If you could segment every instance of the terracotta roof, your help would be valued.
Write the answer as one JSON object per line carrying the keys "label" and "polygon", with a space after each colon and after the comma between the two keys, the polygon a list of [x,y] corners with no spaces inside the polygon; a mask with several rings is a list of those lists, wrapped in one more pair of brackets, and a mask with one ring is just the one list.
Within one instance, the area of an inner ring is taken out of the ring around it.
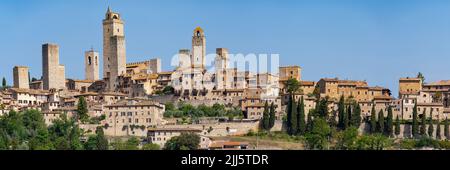
{"label": "terracotta roof", "polygon": [[426,84],[423,86],[450,86],[450,80],[442,80],[440,81],[439,81],[431,83]]}
{"label": "terracotta roof", "polygon": [[47,95],[51,92],[47,90],[43,90],[27,89],[13,88],[9,89],[13,92],[20,93],[26,93],[40,95]]}
{"label": "terracotta roof", "polygon": [[325,81],[326,82],[338,82],[338,78],[332,78],[334,79],[328,78],[322,78],[321,80]]}
{"label": "terracotta roof", "polygon": [[315,84],[315,82],[313,81],[300,81],[299,84],[300,82],[300,86],[314,86]]}
{"label": "terracotta roof", "polygon": [[172,71],[166,71],[168,72],[163,72],[157,73],[160,75],[170,75],[174,72]]}
{"label": "terracotta roof", "polygon": [[375,96],[374,99],[377,100],[377,99],[382,100],[390,100],[394,99],[390,96]]}
{"label": "terracotta roof", "polygon": [[74,82],[87,83],[93,83],[97,80],[73,80]]}
{"label": "terracotta roof", "polygon": [[105,107],[116,107],[135,106],[149,106],[164,107],[161,104],[150,100],[136,99],[126,99],[122,100],[110,105],[106,105]]}

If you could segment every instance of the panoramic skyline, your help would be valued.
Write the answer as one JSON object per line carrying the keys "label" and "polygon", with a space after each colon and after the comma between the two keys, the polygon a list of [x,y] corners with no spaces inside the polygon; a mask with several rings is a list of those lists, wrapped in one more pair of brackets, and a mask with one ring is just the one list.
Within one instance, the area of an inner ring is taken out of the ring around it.
{"label": "panoramic skyline", "polygon": [[84,79],[84,52],[92,47],[102,54],[102,30],[101,23],[108,6],[120,13],[125,21],[125,34],[127,41],[127,54],[128,62],[141,61],[157,57],[162,59],[163,70],[172,70],[170,63],[172,57],[180,48],[190,48],[192,32],[196,26],[202,26],[207,37],[207,53],[214,53],[216,48],[228,48],[231,53],[280,53],[280,65],[300,65],[303,69],[303,80],[317,81],[321,78],[332,78],[366,80],[371,84],[391,88],[395,97],[398,87],[398,78],[416,75],[419,71],[425,74],[427,81],[433,81],[450,78],[448,67],[450,60],[450,2],[438,1],[341,1],[337,2],[329,1],[267,1],[256,3],[252,1],[217,1],[211,2],[195,0],[185,1],[135,1],[131,2],[109,1],[87,1],[65,2],[45,0],[39,2],[19,1],[3,1],[0,6],[1,18],[6,24],[0,30],[5,34],[0,45],[4,61],[0,63],[0,72],[12,85],[12,68],[16,65],[30,66],[31,76],[39,78],[41,74],[41,44],[49,42],[59,44],[61,49],[61,64],[66,65],[66,78]]}

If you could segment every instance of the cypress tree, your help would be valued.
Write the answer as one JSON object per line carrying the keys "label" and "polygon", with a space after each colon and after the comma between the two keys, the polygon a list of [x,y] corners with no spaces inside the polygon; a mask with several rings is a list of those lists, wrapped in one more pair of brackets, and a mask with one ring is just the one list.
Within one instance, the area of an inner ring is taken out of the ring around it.
{"label": "cypress tree", "polygon": [[440,140],[441,138],[441,127],[440,122],[441,121],[437,120],[436,135],[435,134],[436,138],[436,139]]}
{"label": "cypress tree", "polygon": [[350,126],[350,120],[349,122],[350,118],[351,113],[352,115],[352,109],[350,105],[349,107],[348,105],[347,110],[344,115],[344,125],[343,129],[345,130],[346,129]]}
{"label": "cypress tree", "polygon": [[393,113],[391,105],[390,107],[389,105],[388,110],[387,120],[386,131],[387,135],[389,136],[393,135],[393,123],[394,125],[393,118]]}
{"label": "cypress tree", "polygon": [[300,102],[299,100],[298,111],[298,132],[300,135],[304,135],[306,130],[305,114],[305,110],[304,99],[302,95]]}
{"label": "cypress tree", "polygon": [[397,114],[395,125],[395,134],[396,136],[400,135],[400,122],[399,117]]}
{"label": "cypress tree", "polygon": [[263,113],[262,122],[261,120],[262,129],[267,130],[269,130],[269,108],[268,103],[266,100]]}
{"label": "cypress tree", "polygon": [[2,87],[6,87],[7,85],[7,83],[5,77],[3,77],[2,82]]}
{"label": "cypress tree", "polygon": [[419,133],[418,132],[418,116],[417,109],[417,105],[416,103],[413,109],[413,113],[412,128],[412,136],[416,138],[417,138]]}
{"label": "cypress tree", "polygon": [[376,129],[377,123],[376,116],[375,103],[373,103],[372,110],[371,110],[370,125],[371,133],[376,133]]}
{"label": "cypress tree", "polygon": [[298,121],[297,105],[295,101],[293,101],[291,109],[292,113],[291,121],[290,125],[291,123],[291,128],[290,135],[296,135],[298,127],[297,119]]}
{"label": "cypress tree", "polygon": [[425,136],[427,135],[426,132],[426,112],[424,108],[424,112],[423,112],[421,120],[420,133],[421,136]]}
{"label": "cypress tree", "polygon": [[356,128],[360,128],[359,127],[361,123],[361,108],[359,104],[357,103],[354,104],[354,109],[352,119],[352,121],[351,121],[354,127],[355,126]]}
{"label": "cypress tree", "polygon": [[444,133],[447,140],[450,140],[450,135],[449,128],[448,119],[447,117],[444,123]]}
{"label": "cypress tree", "polygon": [[385,127],[385,123],[384,125],[385,121],[383,109],[382,111],[381,109],[378,115],[378,132],[382,134],[384,133]]}
{"label": "cypress tree", "polygon": [[312,118],[313,112],[314,111],[310,110],[307,116],[307,118],[306,131],[309,132],[312,130],[312,125],[313,127],[312,122],[313,121]]}
{"label": "cypress tree", "polygon": [[428,135],[431,139],[433,137],[434,129],[434,127],[432,118],[430,118],[428,125]]}
{"label": "cypress tree", "polygon": [[275,124],[276,116],[275,117],[276,112],[275,110],[276,108],[273,102],[272,101],[270,108],[270,112],[269,125],[269,129],[272,129],[273,128]]}
{"label": "cypress tree", "polygon": [[342,95],[339,101],[338,106],[338,126],[342,129],[344,129],[345,108],[345,99],[343,95]]}
{"label": "cypress tree", "polygon": [[287,128],[287,132],[290,133],[291,131],[292,126],[291,124],[292,116],[292,112],[293,96],[291,95],[289,95],[288,103],[287,108],[287,118],[286,122]]}

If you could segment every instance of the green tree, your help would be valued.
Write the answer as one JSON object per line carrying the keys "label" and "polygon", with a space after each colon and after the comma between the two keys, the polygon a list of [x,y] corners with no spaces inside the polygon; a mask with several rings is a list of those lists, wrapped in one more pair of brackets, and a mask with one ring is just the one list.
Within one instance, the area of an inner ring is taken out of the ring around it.
{"label": "green tree", "polygon": [[352,119],[351,121],[353,126],[356,126],[354,127],[359,128],[361,124],[361,108],[359,104],[357,103],[354,104],[354,109]]}
{"label": "green tree", "polygon": [[88,109],[87,103],[84,97],[82,96],[80,96],[78,101],[77,108],[78,119],[83,123],[87,122],[89,120]]}
{"label": "green tree", "polygon": [[313,112],[314,111],[310,110],[307,116],[306,128],[306,132],[310,132],[312,130],[313,124],[313,117],[312,119]]}
{"label": "green tree", "polygon": [[383,110],[380,110],[379,114],[378,112],[378,132],[382,134],[384,133],[385,127],[385,119]]}
{"label": "green tree", "polygon": [[386,123],[386,134],[389,136],[393,135],[394,129],[393,130],[394,125],[393,118],[393,113],[392,108],[390,105],[388,108],[388,113]]}
{"label": "green tree", "polygon": [[291,135],[296,135],[297,133],[298,126],[298,122],[297,122],[298,120],[297,105],[295,101],[295,99],[292,103],[291,110],[292,114],[291,112],[291,121],[290,123],[291,127],[289,133]]}
{"label": "green tree", "polygon": [[76,124],[74,119],[69,119],[66,114],[62,114],[59,119],[54,120],[52,125],[49,128],[50,138],[53,142],[54,140],[54,145],[57,150],[65,150],[80,149],[81,147],[80,141],[79,137],[81,136],[81,131],[78,126]]}
{"label": "green tree", "polygon": [[372,134],[376,133],[377,129],[376,131],[377,123],[376,117],[375,102],[372,107],[370,119],[370,126],[371,132]]}
{"label": "green tree", "polygon": [[291,95],[299,90],[300,86],[300,84],[298,80],[293,78],[292,78],[288,79],[288,80],[286,84],[286,88],[287,92]]}
{"label": "green tree", "polygon": [[329,119],[328,118],[328,113],[329,115],[328,108],[328,98],[323,98],[318,102],[320,103],[316,104],[315,114],[319,117],[323,118],[325,120]]}
{"label": "green tree", "polygon": [[417,138],[419,133],[418,129],[419,130],[418,118],[417,105],[416,103],[413,109],[413,113],[412,128],[412,133],[413,137]]}
{"label": "green tree", "polygon": [[328,141],[328,137],[329,139],[331,133],[331,129],[327,122],[322,118],[316,118],[313,120],[313,124],[312,131],[306,134],[305,137],[305,143],[308,148],[314,150],[321,150],[328,149],[329,142]]}
{"label": "green tree", "polygon": [[448,139],[446,140],[450,140],[450,136],[449,127],[448,118],[446,118],[446,120],[444,122],[444,131],[445,137]]}
{"label": "green tree", "polygon": [[400,135],[400,123],[399,116],[397,115],[395,123],[395,134],[396,136]]}
{"label": "green tree", "polygon": [[176,137],[172,137],[169,141],[166,142],[164,149],[167,150],[197,150],[199,146],[200,142],[200,136],[194,133],[184,133],[179,136]]}
{"label": "green tree", "polygon": [[421,136],[425,136],[427,135],[426,132],[426,110],[424,109],[421,120],[420,133]]}
{"label": "green tree", "polygon": [[433,137],[434,129],[433,121],[431,117],[428,124],[428,135],[431,139]]}
{"label": "green tree", "polygon": [[350,122],[350,118],[351,120],[350,115],[352,114],[352,110],[351,105],[349,105],[346,110],[347,110],[344,115],[344,124],[343,128],[344,130],[348,128],[349,127],[351,123]]}
{"label": "green tree", "polygon": [[291,134],[290,133],[292,128],[292,117],[293,119],[292,113],[293,115],[292,110],[292,106],[294,103],[294,99],[293,95],[289,95],[288,104],[286,110],[287,108],[287,117],[286,121],[287,129],[287,133]]}
{"label": "green tree", "polygon": [[425,77],[420,71],[417,76],[417,78],[421,79],[423,85],[425,82]]}
{"label": "green tree", "polygon": [[302,95],[300,102],[299,100],[298,111],[298,134],[303,135],[305,134],[306,130],[306,125],[305,118],[306,120],[305,113],[305,108],[304,99]]}
{"label": "green tree", "polygon": [[7,87],[7,83],[5,77],[3,77],[2,82],[2,86],[3,88]]}
{"label": "green tree", "polygon": [[96,150],[108,150],[109,148],[109,143],[107,139],[104,134],[103,127],[97,127],[96,130],[96,139],[95,137]]}
{"label": "green tree", "polygon": [[73,125],[73,128],[72,126],[71,131],[68,137],[69,140],[70,150],[82,150],[83,148],[83,146],[80,140],[81,132],[81,131],[78,125]]}
{"label": "green tree", "polygon": [[270,114],[269,123],[269,129],[272,129],[274,127],[276,118],[276,107],[274,103],[272,101],[270,108],[269,116]]}
{"label": "green tree", "polygon": [[346,129],[346,130],[338,134],[337,140],[336,149],[341,150],[349,150],[356,149],[356,143],[358,135],[358,129],[355,127],[353,126]]}
{"label": "green tree", "polygon": [[144,145],[143,145],[141,150],[160,150],[160,146],[158,144],[148,143]]}
{"label": "green tree", "polygon": [[343,95],[342,95],[339,101],[338,106],[338,125],[341,129],[345,129],[344,122],[345,116],[346,118],[345,114],[346,116],[345,109],[345,99]]}
{"label": "green tree", "polygon": [[264,108],[263,115],[261,122],[262,129],[268,131],[266,130],[270,130],[269,127],[269,123],[270,119],[269,110],[268,102],[266,100]]}
{"label": "green tree", "polygon": [[436,139],[440,140],[441,138],[442,140],[441,135],[441,127],[440,122],[441,121],[437,120],[437,124],[435,125],[437,125],[436,130]]}
{"label": "green tree", "polygon": [[175,90],[172,86],[168,86],[164,87],[164,88],[162,92],[166,95],[174,94]]}

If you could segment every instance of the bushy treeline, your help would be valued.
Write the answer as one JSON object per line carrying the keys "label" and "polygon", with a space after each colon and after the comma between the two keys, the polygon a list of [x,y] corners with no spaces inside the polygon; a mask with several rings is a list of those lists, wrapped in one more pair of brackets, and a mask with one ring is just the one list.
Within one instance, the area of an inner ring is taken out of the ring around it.
{"label": "bushy treeline", "polygon": [[[59,119],[54,120],[52,125],[48,126],[45,123],[42,113],[36,110],[27,110],[29,111],[19,112],[11,111],[7,114],[0,116],[0,150],[109,150],[113,149],[118,150],[130,150],[137,149],[141,141],[136,138],[132,138],[124,142],[117,140],[111,143],[107,139],[104,134],[103,127],[97,127],[95,133],[87,135],[84,130],[80,128],[76,117],[70,118],[63,113]],[[152,144],[147,144],[142,147],[142,149],[151,150],[159,149],[159,146]]]}
{"label": "bushy treeline", "polygon": [[189,117],[193,118],[206,117],[226,117],[235,118],[233,117],[241,118],[243,117],[243,113],[240,108],[235,107],[231,108],[227,108],[226,106],[221,104],[217,104],[217,103],[210,107],[203,104],[198,106],[197,107],[187,103],[181,102],[180,101],[176,107],[173,103],[169,103],[165,104],[165,108],[166,110],[164,114],[164,117],[169,118],[178,118]]}

